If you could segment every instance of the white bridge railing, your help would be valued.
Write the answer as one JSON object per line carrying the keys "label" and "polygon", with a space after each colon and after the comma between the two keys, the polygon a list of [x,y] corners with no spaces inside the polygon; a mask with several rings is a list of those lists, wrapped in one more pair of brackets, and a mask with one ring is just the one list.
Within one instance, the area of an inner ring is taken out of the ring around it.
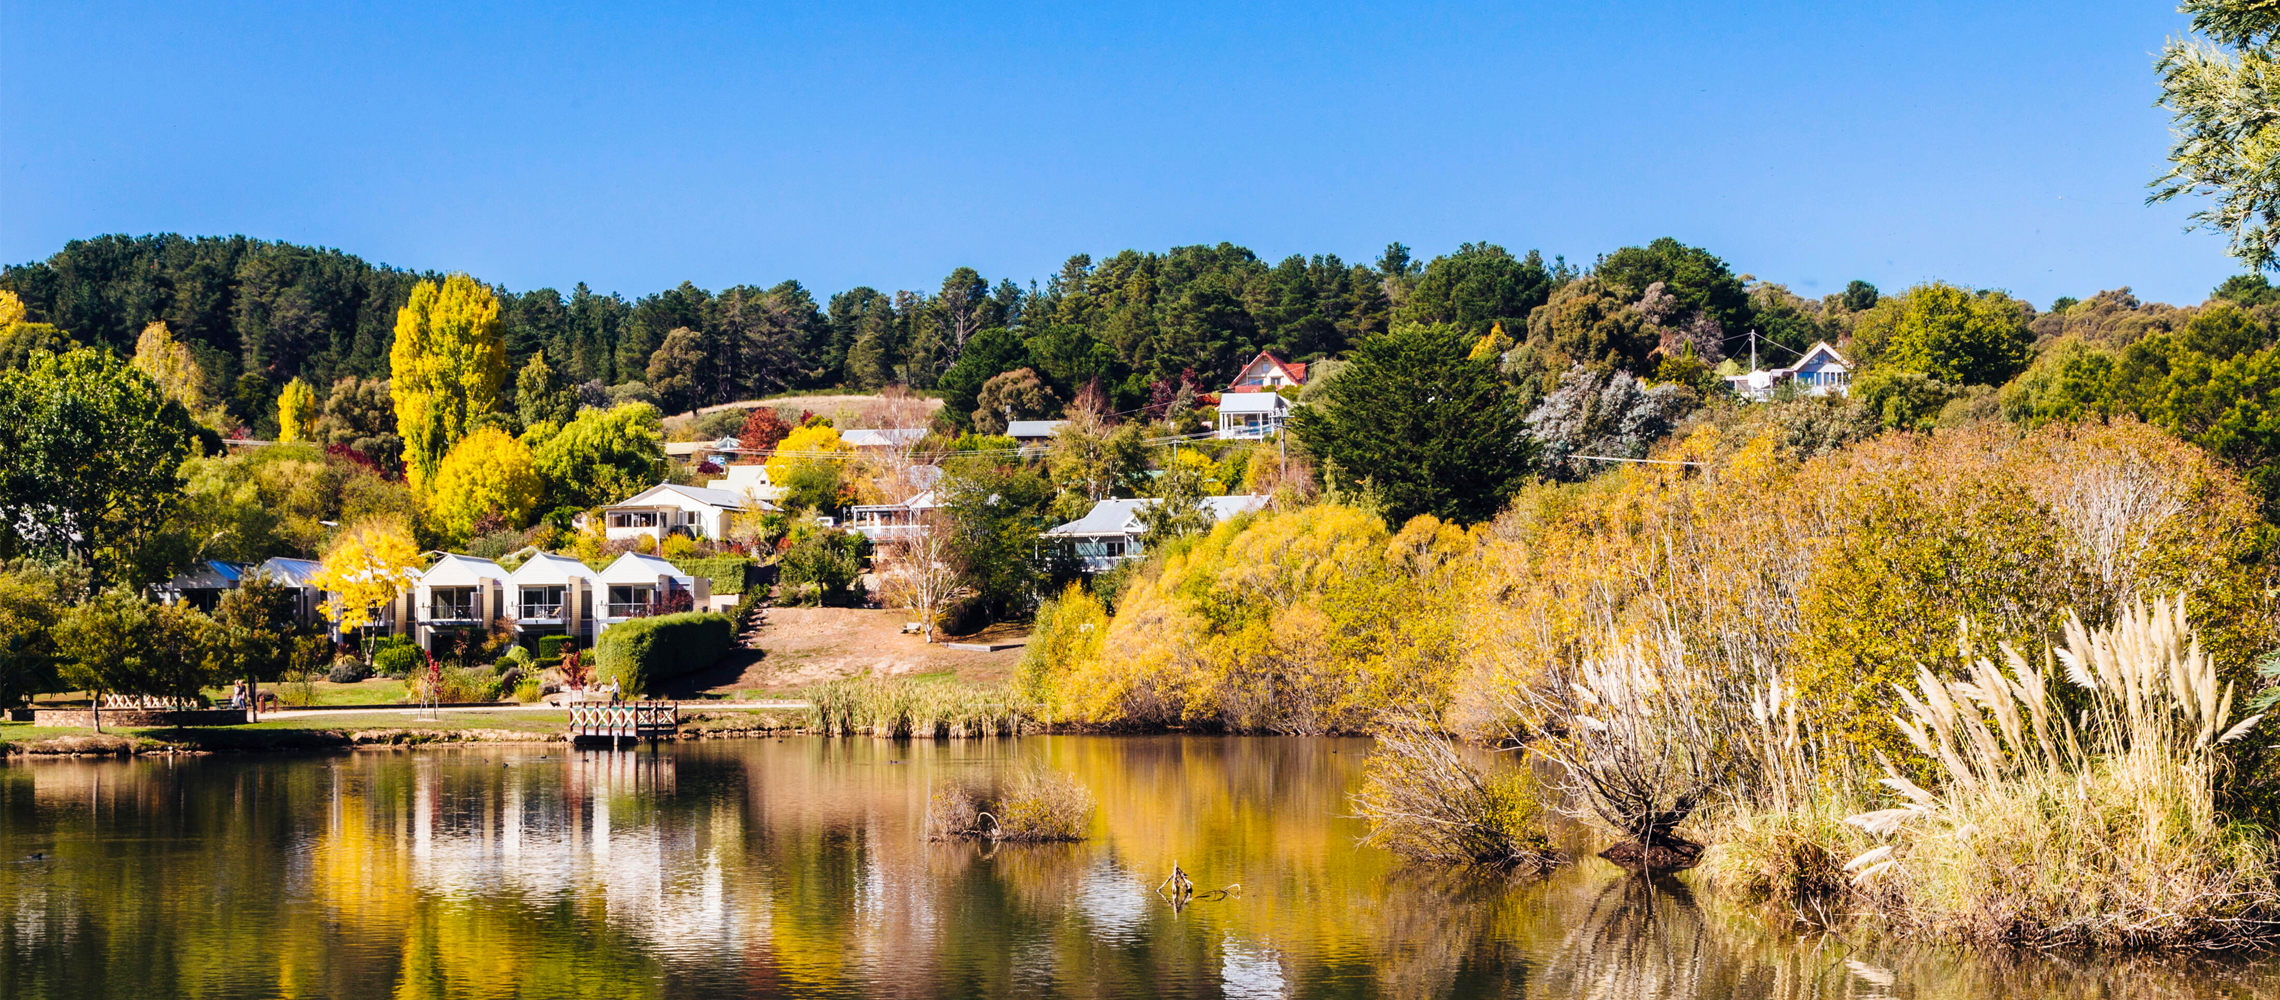
{"label": "white bridge railing", "polygon": [[678,728],[678,703],[665,700],[603,704],[569,704],[569,734],[572,739],[642,739],[675,735]]}

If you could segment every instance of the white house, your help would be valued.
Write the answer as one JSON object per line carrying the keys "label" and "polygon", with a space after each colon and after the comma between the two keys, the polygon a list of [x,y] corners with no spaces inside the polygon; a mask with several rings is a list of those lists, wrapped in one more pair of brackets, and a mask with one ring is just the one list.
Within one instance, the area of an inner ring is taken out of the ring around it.
{"label": "white house", "polygon": [[1269,352],[1262,351],[1238,373],[1228,389],[1234,392],[1257,391],[1273,391],[1282,387],[1304,386],[1307,367],[1305,363],[1286,362]]}
{"label": "white house", "polygon": [[593,635],[596,640],[609,626],[637,618],[683,610],[703,609],[710,601],[710,579],[687,575],[663,558],[628,551],[597,574],[597,588],[604,594],[594,619]]}
{"label": "white house", "polygon": [[1216,438],[1226,440],[1261,440],[1279,433],[1287,421],[1291,410],[1291,401],[1274,392],[1222,393],[1218,406]]}
{"label": "white house", "polygon": [[1230,440],[1259,440],[1278,434],[1289,417],[1292,405],[1278,390],[1303,386],[1307,365],[1287,362],[1263,350],[1245,366],[1219,398],[1216,438]]}
{"label": "white house", "polygon": [[310,582],[322,568],[316,561],[274,557],[256,565],[216,560],[202,561],[153,589],[162,603],[187,603],[208,614],[213,613],[222,595],[256,576],[266,576],[275,582],[296,591],[296,613],[303,621],[313,619],[317,615],[323,602],[323,593]]}
{"label": "white house", "polygon": [[923,532],[926,513],[940,506],[934,490],[925,490],[899,503],[872,505],[854,505],[849,508],[846,528],[861,533],[875,543],[913,537]]}
{"label": "white house", "polygon": [[1783,383],[1795,381],[1801,396],[1848,396],[1852,365],[1825,341],[1818,342],[1793,365],[1783,368],[1753,371],[1742,375],[1725,376],[1726,382],[1735,393],[1750,401],[1764,401],[1772,399]]}
{"label": "white house", "polygon": [[[1140,511],[1158,502],[1155,498],[1099,500],[1084,517],[1046,531],[1043,536],[1068,545],[1086,573],[1098,573],[1142,554],[1141,536],[1146,530],[1137,516]],[[1268,495],[1207,496],[1203,502],[1213,524],[1241,514],[1264,509],[1272,499]]]}
{"label": "white house", "polygon": [[509,574],[494,561],[461,554],[446,554],[422,573],[412,591],[415,640],[422,648],[433,651],[433,640],[439,635],[462,631],[482,631],[490,620],[507,615],[506,585]]}
{"label": "white house", "polygon": [[1065,420],[1013,420],[1008,422],[1006,435],[1022,445],[1042,444],[1049,442],[1066,422]]}
{"label": "white house", "polygon": [[510,610],[517,632],[533,640],[540,635],[558,634],[589,643],[592,637],[600,575],[581,561],[572,557],[541,552],[532,556],[508,576]]}
{"label": "white house", "polygon": [[659,542],[677,530],[696,539],[724,539],[737,517],[745,515],[753,502],[759,502],[759,510],[772,510],[774,506],[763,501],[750,501],[741,493],[720,489],[665,483],[646,490],[627,500],[602,508],[606,538],[614,540],[650,536]]}
{"label": "white house", "polygon": [[709,480],[705,486],[710,489],[727,491],[760,503],[763,511],[771,509],[776,502],[781,501],[787,491],[785,487],[772,484],[766,471],[765,464],[729,465],[721,478]]}
{"label": "white house", "polygon": [[926,431],[921,428],[890,428],[886,429],[850,429],[839,432],[840,440],[849,447],[861,450],[896,450],[908,448],[917,444],[925,437]]}

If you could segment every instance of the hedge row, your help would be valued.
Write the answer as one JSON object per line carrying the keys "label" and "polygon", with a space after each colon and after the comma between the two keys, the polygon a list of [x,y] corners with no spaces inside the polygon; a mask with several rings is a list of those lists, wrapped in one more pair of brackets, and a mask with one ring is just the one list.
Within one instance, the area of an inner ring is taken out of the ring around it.
{"label": "hedge row", "polygon": [[740,595],[747,589],[753,562],[749,557],[731,555],[697,558],[686,558],[671,560],[672,564],[683,573],[710,579],[710,593],[718,595]]}
{"label": "hedge row", "polygon": [[644,692],[666,680],[706,669],[730,651],[734,644],[733,625],[728,615],[712,612],[685,612],[637,619],[612,626],[603,632],[596,648],[596,682],[605,684],[614,680],[626,695]]}

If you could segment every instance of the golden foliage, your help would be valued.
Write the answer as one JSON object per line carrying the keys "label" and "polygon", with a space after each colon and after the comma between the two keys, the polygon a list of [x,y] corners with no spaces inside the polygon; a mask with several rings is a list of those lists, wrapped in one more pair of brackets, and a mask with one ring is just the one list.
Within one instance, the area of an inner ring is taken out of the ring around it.
{"label": "golden foliage", "polygon": [[317,413],[317,405],[314,392],[301,378],[294,378],[283,388],[278,401],[279,441],[284,444],[308,439],[310,427]]}
{"label": "golden foliage", "polygon": [[803,463],[815,461],[831,461],[844,464],[847,459],[854,457],[854,449],[843,441],[836,429],[827,424],[818,423],[794,429],[775,446],[775,453],[764,463],[769,483],[780,485],[789,482],[792,470]]}
{"label": "golden foliage", "polygon": [[165,399],[181,404],[199,422],[210,427],[222,427],[227,421],[226,416],[208,392],[208,375],[199,364],[189,346],[176,340],[164,321],[153,321],[145,326],[138,338],[132,365],[155,381]]}
{"label": "golden foliage", "polygon": [[[1490,531],[1472,612],[1481,671],[1497,685],[1529,684],[1556,664],[1582,662],[1612,647],[1663,633],[1690,657],[1722,661],[1714,672],[1739,678],[1771,675],[1794,678],[1811,734],[1839,741],[1840,759],[1865,760],[1869,751],[1906,752],[1883,724],[1891,683],[1953,655],[1958,616],[1972,616],[1976,640],[2027,644],[2053,633],[2070,607],[2097,621],[2136,595],[2178,591],[2211,626],[2207,642],[2245,670],[2247,652],[2267,646],[2276,632],[2263,593],[2262,529],[2244,487],[2198,451],[2141,424],[2120,422],[2100,427],[2054,427],[2023,436],[2001,427],[1890,436],[1795,463],[1767,432],[1737,445],[1707,425],[1671,448],[1668,457],[1704,461],[1700,469],[1660,466],[1625,469],[1576,486],[1539,486],[1523,492]],[[1468,693],[1463,706],[1476,721],[1496,712],[1492,700]]]}
{"label": "golden foliage", "polygon": [[421,489],[474,418],[494,410],[507,369],[499,304],[493,292],[465,274],[452,274],[441,283],[421,282],[398,313],[390,355],[391,391],[398,432],[405,442],[404,460],[409,483]]}
{"label": "golden foliage", "polygon": [[1222,522],[1209,535],[1168,548],[1159,571],[1129,584],[1096,656],[1053,665],[1049,686],[1060,702],[1049,709],[1055,716],[1110,723],[1218,725],[1240,730],[1311,733],[1363,730],[1392,707],[1437,718],[1462,659],[1461,597],[1475,544],[1472,534],[1427,516],[1390,535],[1379,520],[1353,508],[1323,505],[1292,512]]}
{"label": "golden foliage", "polygon": [[497,427],[484,427],[460,440],[436,469],[427,501],[435,526],[453,539],[466,540],[479,520],[494,514],[510,525],[519,527],[528,521],[542,494],[543,488],[530,448]]}
{"label": "golden foliage", "polygon": [[373,613],[398,599],[422,571],[416,544],[400,522],[386,518],[374,518],[345,526],[323,558],[321,570],[311,582],[329,596],[323,612],[344,631],[380,623]]}

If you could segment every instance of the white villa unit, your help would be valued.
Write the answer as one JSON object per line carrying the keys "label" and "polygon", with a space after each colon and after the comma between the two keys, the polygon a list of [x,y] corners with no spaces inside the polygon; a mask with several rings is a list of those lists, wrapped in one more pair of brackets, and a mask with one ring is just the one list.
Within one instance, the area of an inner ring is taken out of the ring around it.
{"label": "white villa unit", "polygon": [[316,617],[322,602],[322,593],[310,582],[321,569],[321,563],[308,560],[274,557],[258,564],[247,564],[215,560],[203,561],[153,588],[161,603],[187,603],[206,613],[212,613],[223,594],[258,576],[266,576],[273,581],[296,591],[298,616],[305,621]]}
{"label": "white villa unit", "polygon": [[577,558],[538,552],[509,575],[511,609],[517,631],[527,635],[559,634],[589,643],[594,632],[596,592],[600,589],[599,575]]}
{"label": "white villa unit", "polygon": [[1729,387],[1740,396],[1751,401],[1766,401],[1772,399],[1783,383],[1795,382],[1801,396],[1848,396],[1852,365],[1825,341],[1818,342],[1792,366],[1724,377]]}
{"label": "white villa unit", "polygon": [[490,559],[448,553],[422,573],[412,589],[414,638],[421,647],[433,650],[433,640],[440,632],[484,631],[490,621],[507,615],[506,584],[509,574]]}
{"label": "white villa unit", "polygon": [[[598,588],[604,593],[604,600],[595,619],[594,635],[598,638],[609,626],[633,619],[672,611],[704,609],[710,601],[710,579],[687,575],[666,560],[652,555],[626,552],[596,575]],[[688,605],[682,606],[678,598],[685,595]]]}
{"label": "white villa unit", "polygon": [[648,489],[627,500],[602,508],[606,538],[613,540],[630,539],[648,535],[660,543],[676,530],[698,539],[723,539],[736,518],[745,515],[757,502],[759,511],[774,510],[774,505],[730,490],[665,483]]}
{"label": "white villa unit", "polygon": [[[1099,573],[1143,554],[1140,538],[1145,530],[1137,515],[1139,511],[1158,502],[1155,498],[1102,499],[1083,517],[1045,532],[1043,536],[1069,545],[1085,573]],[[1205,507],[1213,523],[1264,509],[1271,501],[1271,496],[1253,494],[1204,497]]]}

